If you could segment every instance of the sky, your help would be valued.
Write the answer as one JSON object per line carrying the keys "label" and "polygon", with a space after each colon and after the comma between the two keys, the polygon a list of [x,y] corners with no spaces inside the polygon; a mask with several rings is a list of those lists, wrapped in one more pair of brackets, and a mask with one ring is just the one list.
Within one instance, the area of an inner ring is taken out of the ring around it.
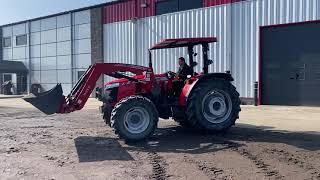
{"label": "sky", "polygon": [[85,7],[102,3],[107,2],[113,0],[0,0],[0,25],[3,25],[29,19],[36,18],[41,16],[45,16],[61,12],[79,8]]}

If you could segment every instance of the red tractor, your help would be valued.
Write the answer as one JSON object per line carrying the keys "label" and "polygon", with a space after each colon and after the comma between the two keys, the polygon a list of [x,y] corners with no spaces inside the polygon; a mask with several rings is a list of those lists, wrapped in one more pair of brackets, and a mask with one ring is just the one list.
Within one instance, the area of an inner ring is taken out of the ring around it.
{"label": "red tractor", "polygon": [[[230,73],[208,73],[208,66],[213,63],[208,58],[209,43],[218,41],[213,37],[207,38],[190,38],[166,39],[149,49],[149,67],[135,65],[114,63],[98,63],[90,66],[86,72],[79,80],[67,97],[63,96],[62,88],[60,84],[51,90],[40,94],[36,96],[32,94],[24,99],[46,114],[62,113],[68,113],[82,109],[95,87],[96,82],[100,76],[104,74],[118,79],[107,83],[103,88],[96,88],[96,92],[97,98],[104,103],[100,108],[106,123],[111,126],[120,137],[128,141],[135,141],[142,140],[153,134],[158,122],[159,118],[166,119],[172,118],[184,126],[193,127],[216,132],[228,130],[235,122],[239,118],[240,104],[239,94],[231,83],[233,79]],[[187,47],[189,56],[189,64],[192,70],[192,74],[185,79],[179,79],[174,72],[169,72],[162,74],[154,74],[152,66],[151,50],[170,48],[177,48],[179,47]],[[197,64],[194,60],[195,54],[193,48],[197,45],[202,45],[203,61],[203,72],[199,73],[194,72],[194,68]]]}

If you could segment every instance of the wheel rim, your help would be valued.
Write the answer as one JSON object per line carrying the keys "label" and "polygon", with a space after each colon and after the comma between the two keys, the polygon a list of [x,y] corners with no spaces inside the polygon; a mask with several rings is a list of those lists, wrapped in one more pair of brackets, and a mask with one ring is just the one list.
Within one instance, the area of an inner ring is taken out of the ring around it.
{"label": "wheel rim", "polygon": [[128,131],[133,134],[138,134],[143,132],[148,128],[150,121],[150,116],[146,109],[145,109],[141,107],[135,107],[130,109],[125,113],[124,118],[124,125],[127,131]]}
{"label": "wheel rim", "polygon": [[227,120],[231,113],[232,107],[232,102],[229,94],[224,91],[220,90],[214,90],[212,91],[211,91],[203,98],[202,103],[202,112],[206,120],[213,124],[221,123]]}

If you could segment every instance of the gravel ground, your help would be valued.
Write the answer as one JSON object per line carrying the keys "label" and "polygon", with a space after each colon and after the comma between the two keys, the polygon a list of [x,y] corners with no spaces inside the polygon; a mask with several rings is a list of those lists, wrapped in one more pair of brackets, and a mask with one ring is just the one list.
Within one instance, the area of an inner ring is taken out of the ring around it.
{"label": "gravel ground", "polygon": [[259,107],[243,106],[238,123],[226,134],[212,135],[181,128],[174,121],[160,121],[159,128],[153,137],[147,142],[135,144],[126,144],[115,136],[111,128],[107,127],[98,113],[98,102],[91,98],[84,110],[66,115],[44,115],[20,99],[0,99],[0,179],[118,179],[218,179],[320,179],[320,108],[263,106]]}

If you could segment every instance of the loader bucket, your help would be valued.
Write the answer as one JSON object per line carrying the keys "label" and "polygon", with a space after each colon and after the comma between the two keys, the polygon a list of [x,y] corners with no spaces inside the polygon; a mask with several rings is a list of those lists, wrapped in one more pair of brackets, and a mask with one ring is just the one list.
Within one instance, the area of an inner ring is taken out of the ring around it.
{"label": "loader bucket", "polygon": [[48,91],[40,93],[36,95],[35,95],[31,93],[30,95],[23,97],[23,99],[31,104],[38,109],[44,113],[48,115],[53,114],[58,112],[61,105],[64,101],[63,91],[62,88],[61,84],[57,84],[54,88]]}

